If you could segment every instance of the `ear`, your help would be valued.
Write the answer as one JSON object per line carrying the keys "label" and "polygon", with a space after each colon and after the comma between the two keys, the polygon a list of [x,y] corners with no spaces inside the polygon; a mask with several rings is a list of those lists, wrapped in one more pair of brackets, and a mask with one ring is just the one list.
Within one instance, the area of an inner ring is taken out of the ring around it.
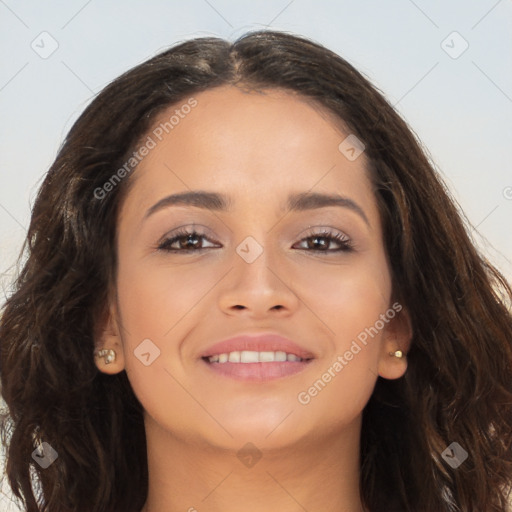
{"label": "ear", "polygon": [[[120,322],[117,307],[114,302],[104,314],[97,327],[95,339],[94,361],[98,369],[102,372],[108,374],[116,374],[124,370],[125,366],[124,352],[121,337]],[[99,354],[98,351],[104,351]]]}
{"label": "ear", "polygon": [[[387,379],[397,379],[403,376],[407,369],[407,354],[410,347],[413,334],[412,324],[410,315],[407,309],[396,301],[390,309],[397,313],[385,326],[381,343],[378,367],[378,375]],[[403,354],[401,358],[394,355],[397,350]]]}

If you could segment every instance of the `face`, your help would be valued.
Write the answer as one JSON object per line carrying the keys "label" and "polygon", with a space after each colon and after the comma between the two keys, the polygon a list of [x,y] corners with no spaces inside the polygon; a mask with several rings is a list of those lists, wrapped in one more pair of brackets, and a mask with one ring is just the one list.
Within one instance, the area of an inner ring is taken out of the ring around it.
{"label": "face", "polygon": [[[146,139],[149,150],[130,179],[135,179],[119,213],[117,293],[101,343],[119,354],[115,362],[107,366],[97,363],[102,372],[114,373],[125,370],[149,422],[179,438],[225,447],[238,447],[249,440],[258,446],[277,447],[330,433],[340,433],[358,421],[379,376],[392,379],[404,375],[406,362],[390,356],[388,352],[405,348],[410,336],[405,309],[393,301],[389,266],[383,244],[381,224],[363,153],[357,158],[338,147],[347,136],[330,115],[310,103],[285,92],[246,93],[230,86],[205,91],[163,113]],[[236,336],[274,334],[273,338],[256,345],[246,341],[218,348],[213,345]],[[192,202],[171,200],[173,195],[200,191],[209,194]],[[245,362],[237,363],[237,351]],[[274,335],[288,339],[288,345]]]}

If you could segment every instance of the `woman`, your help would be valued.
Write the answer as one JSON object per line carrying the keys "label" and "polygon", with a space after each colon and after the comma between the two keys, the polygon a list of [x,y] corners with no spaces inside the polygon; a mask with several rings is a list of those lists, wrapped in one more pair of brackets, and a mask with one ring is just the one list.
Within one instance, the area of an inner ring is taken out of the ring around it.
{"label": "woman", "polygon": [[179,44],[122,75],[100,93],[73,126],[38,194],[27,239],[27,260],[3,312],[0,328],[2,394],[9,408],[3,428],[9,483],[28,511],[267,511],[330,510],[384,512],[505,511],[512,473],[512,290],[503,277],[473,247],[457,208],[408,127],[375,88],[342,58],[310,40],[278,32],[252,32],[233,43],[207,37]]}

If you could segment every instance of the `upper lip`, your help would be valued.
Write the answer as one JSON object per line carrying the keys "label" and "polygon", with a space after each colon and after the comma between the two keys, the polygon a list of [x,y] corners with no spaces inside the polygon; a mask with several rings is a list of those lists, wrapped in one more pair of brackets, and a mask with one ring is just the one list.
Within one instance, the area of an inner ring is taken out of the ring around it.
{"label": "upper lip", "polygon": [[258,334],[241,334],[231,338],[215,343],[204,350],[199,356],[205,358],[215,355],[237,351],[281,351],[298,356],[302,359],[310,359],[314,358],[314,354],[302,347],[295,342],[287,338],[277,334],[271,333],[262,333]]}

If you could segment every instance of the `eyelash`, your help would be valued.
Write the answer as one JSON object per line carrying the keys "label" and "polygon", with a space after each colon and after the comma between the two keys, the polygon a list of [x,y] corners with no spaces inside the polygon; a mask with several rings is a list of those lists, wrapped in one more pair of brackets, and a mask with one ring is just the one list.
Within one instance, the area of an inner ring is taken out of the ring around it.
{"label": "eyelash", "polygon": [[[317,233],[313,233],[306,237],[300,240],[300,242],[311,239],[318,238],[324,238],[329,240],[329,242],[334,241],[338,243],[341,247],[338,249],[333,250],[311,249],[299,249],[309,251],[310,250],[319,253],[351,252],[354,250],[351,240],[345,235],[326,230]],[[174,253],[182,252],[189,253],[210,249],[211,247],[195,249],[170,249],[169,247],[181,239],[189,237],[196,237],[203,238],[211,242],[206,236],[205,234],[195,231],[189,231],[186,229],[182,229],[176,233],[170,238],[165,239],[158,245],[157,250]]]}

